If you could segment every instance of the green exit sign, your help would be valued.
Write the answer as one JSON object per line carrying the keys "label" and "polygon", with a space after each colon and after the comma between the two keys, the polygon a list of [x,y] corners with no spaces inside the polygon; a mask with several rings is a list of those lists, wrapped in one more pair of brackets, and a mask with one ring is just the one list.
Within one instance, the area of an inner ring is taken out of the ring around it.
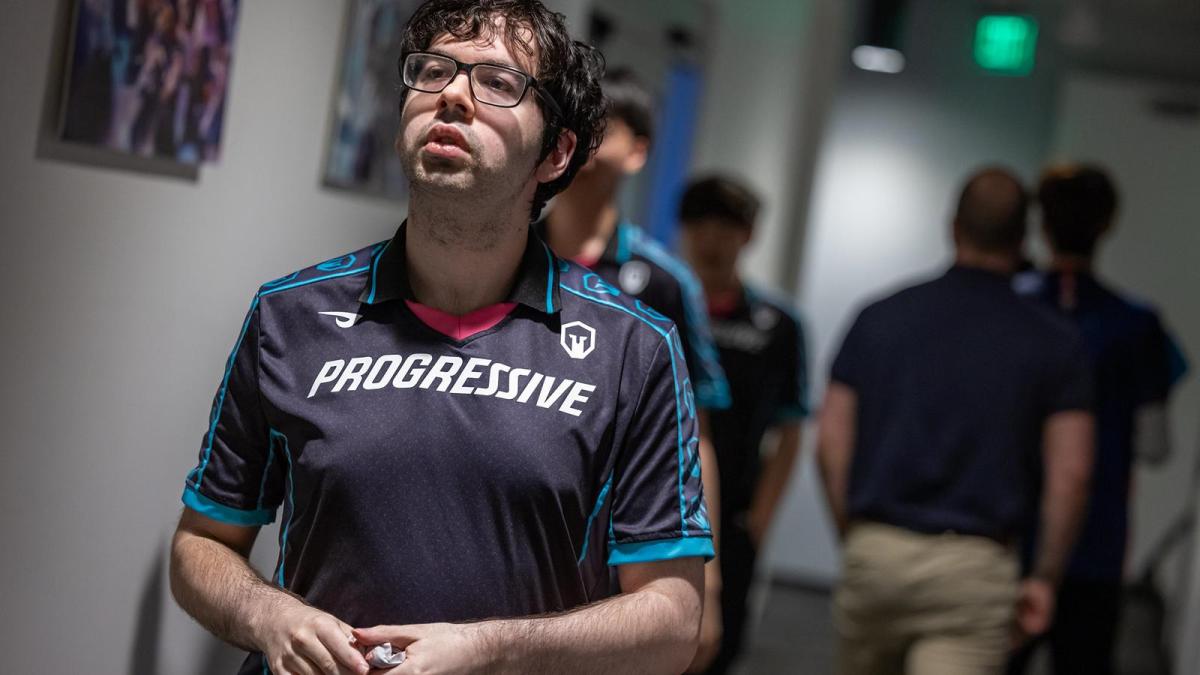
{"label": "green exit sign", "polygon": [[1034,67],[1038,33],[1038,22],[1030,16],[1006,14],[1004,15],[988,15],[981,18],[977,26],[974,52],[976,62],[986,70],[1005,75],[1028,75]]}

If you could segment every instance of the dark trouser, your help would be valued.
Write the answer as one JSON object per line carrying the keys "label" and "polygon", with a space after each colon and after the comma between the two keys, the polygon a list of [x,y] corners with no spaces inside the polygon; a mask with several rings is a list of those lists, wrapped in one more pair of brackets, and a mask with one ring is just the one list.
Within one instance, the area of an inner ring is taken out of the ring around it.
{"label": "dark trouser", "polygon": [[1051,652],[1053,671],[1056,675],[1070,675],[1077,673],[1092,675],[1111,675],[1114,671],[1114,653],[1123,587],[1119,582],[1068,581],[1064,582],[1059,592],[1054,624],[1045,636],[1027,646],[1014,656],[1008,671],[1010,675],[1022,675],[1026,671],[1034,653],[1041,643],[1048,643]]}
{"label": "dark trouser", "polygon": [[714,661],[707,671],[707,675],[723,675],[729,671],[741,652],[748,614],[748,598],[753,579],[757,552],[745,527],[744,517],[724,520],[720,535],[720,560],[722,575],[722,610],[723,632],[720,649]]}

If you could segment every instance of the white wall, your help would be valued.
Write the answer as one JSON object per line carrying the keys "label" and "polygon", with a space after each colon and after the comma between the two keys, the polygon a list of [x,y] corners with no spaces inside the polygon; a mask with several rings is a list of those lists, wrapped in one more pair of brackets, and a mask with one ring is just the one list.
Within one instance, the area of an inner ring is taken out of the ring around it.
{"label": "white wall", "polygon": [[[1103,246],[1097,269],[1102,277],[1159,307],[1173,333],[1191,357],[1193,372],[1176,392],[1171,407],[1173,454],[1163,467],[1138,467],[1134,488],[1134,517],[1132,521],[1131,571],[1140,571],[1151,548],[1176,517],[1195,504],[1188,499],[1197,488],[1193,476],[1200,430],[1200,379],[1195,374],[1200,361],[1200,308],[1196,303],[1196,290],[1200,288],[1200,268],[1195,261],[1200,252],[1200,197],[1195,190],[1200,181],[1200,122],[1160,117],[1150,111],[1153,98],[1187,92],[1193,99],[1200,98],[1200,87],[1182,88],[1175,85],[1079,76],[1070,79],[1063,88],[1052,155],[1053,159],[1083,159],[1101,163],[1112,171],[1123,199],[1115,232]],[[1178,634],[1181,645],[1194,650],[1200,621],[1200,585],[1193,583],[1190,590],[1190,626]],[[1162,577],[1171,598],[1182,598],[1179,574],[1167,573]],[[1180,672],[1195,673],[1200,663],[1193,654],[1189,667],[1180,666]]]}
{"label": "white wall", "polygon": [[[402,212],[399,206],[334,193],[318,186],[345,4],[326,0],[257,0],[242,3],[222,162],[203,170],[197,183],[35,159],[35,147],[58,1],[5,3],[5,20],[0,23],[0,71],[5,97],[0,109],[0,282],[9,290],[0,337],[5,352],[2,419],[5,446],[0,453],[0,581],[4,620],[0,633],[5,673],[58,672],[128,673],[136,637],[149,644],[156,633],[170,650],[160,656],[161,673],[201,673],[213,643],[165,597],[154,567],[178,516],[184,476],[194,462],[220,372],[252,295],[262,281],[390,235]],[[274,560],[274,533],[263,532],[258,549],[261,559]],[[136,663],[153,669],[153,653]],[[139,611],[148,621],[138,633]]]}

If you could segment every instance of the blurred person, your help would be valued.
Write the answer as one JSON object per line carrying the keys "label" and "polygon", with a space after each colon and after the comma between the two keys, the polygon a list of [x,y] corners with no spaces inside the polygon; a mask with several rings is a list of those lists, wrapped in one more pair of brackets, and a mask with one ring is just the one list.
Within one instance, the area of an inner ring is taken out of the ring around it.
{"label": "blurred person", "polygon": [[[616,200],[625,179],[640,172],[648,159],[654,132],[654,106],[651,94],[630,70],[614,69],[602,82],[608,110],[604,141],[570,186],[555,199],[547,216],[536,227],[557,255],[581,264],[595,272],[590,283],[610,289],[614,295],[626,294],[677,325],[697,407],[701,410],[699,446],[708,505],[714,517],[720,513],[719,476],[709,430],[707,411],[729,408],[729,387],[720,366],[708,323],[701,289],[689,267],[621,214]],[[701,670],[715,655],[720,641],[720,558],[706,566],[706,608],[701,644],[693,670]],[[711,522],[719,540],[719,518]]]}
{"label": "blurred person", "polygon": [[[703,561],[714,555],[694,449],[696,421],[685,398],[687,371],[678,353],[676,328],[627,300],[586,285],[586,270],[556,258],[530,227],[546,200],[569,183],[603,134],[602,57],[568,37],[563,17],[533,0],[432,0],[418,8],[404,31],[401,65],[403,91],[397,142],[411,188],[408,217],[391,239],[266,283],[256,294],[222,378],[196,468],[187,475],[183,513],[172,546],[170,583],[176,600],[209,631],[251,652],[242,674],[301,675],[368,672],[360,649],[387,642],[408,656],[398,673],[679,673],[695,654],[702,610]],[[258,576],[246,560],[260,528],[282,506],[284,520],[273,584]]]}
{"label": "blurred person", "polygon": [[[967,675],[1004,672],[1015,625],[1020,639],[1045,631],[1053,613],[1055,593],[1083,513],[1092,461],[1093,433],[1091,373],[1080,337],[1067,323],[1018,296],[1011,285],[1025,233],[1028,198],[1019,181],[1005,169],[989,168],[974,174],[963,189],[953,221],[955,263],[942,277],[900,291],[865,308],[851,327],[834,362],[820,418],[818,458],[830,510],[844,544],[842,577],[834,596],[834,619],[839,638],[838,671],[844,675],[902,673]],[[1042,513],[1038,557],[1028,577],[1020,579],[1015,544],[1026,518],[1040,497]]]}
{"label": "blurred person", "polygon": [[[1168,402],[1173,386],[1186,374],[1186,360],[1165,329],[1157,311],[1098,278],[1093,267],[1100,242],[1112,229],[1118,207],[1118,194],[1109,175],[1098,167],[1069,164],[1049,168],[1042,176],[1038,190],[1043,230],[1053,256],[1048,270],[1020,276],[1017,289],[1061,314],[1079,329],[1087,348],[1096,386],[1096,459],[1087,514],[1058,595],[1055,621],[1045,637],[1050,647],[1055,672],[1103,675],[1114,672],[1113,650],[1116,643],[1129,531],[1129,503],[1134,459],[1160,464],[1169,454]],[[1036,645],[1031,645],[1015,657],[1010,672],[1024,673]]]}
{"label": "blurred person", "polygon": [[[712,675],[728,673],[742,650],[747,620],[747,601],[753,578],[757,554],[777,512],[801,445],[801,421],[807,414],[807,360],[803,327],[786,302],[774,299],[742,280],[736,264],[752,238],[761,203],[749,188],[727,177],[713,176],[692,181],[683,193],[680,209],[682,251],[703,286],[720,361],[730,385],[731,408],[710,412],[710,423],[722,488],[720,558],[723,584],[721,598],[723,634],[719,652],[706,672]],[[763,458],[760,450],[768,431],[773,431],[773,450]]]}

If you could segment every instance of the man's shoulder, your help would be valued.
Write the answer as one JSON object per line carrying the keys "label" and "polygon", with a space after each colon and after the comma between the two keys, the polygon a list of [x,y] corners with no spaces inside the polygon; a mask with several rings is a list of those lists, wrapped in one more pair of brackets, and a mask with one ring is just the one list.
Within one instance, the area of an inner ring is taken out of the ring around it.
{"label": "man's shoulder", "polygon": [[651,344],[662,340],[677,341],[675,326],[670,318],[607,281],[597,273],[576,263],[558,259],[563,323],[579,320],[585,321],[589,319],[605,325],[621,327],[628,335],[650,339]]}
{"label": "man's shoulder", "polygon": [[386,242],[381,242],[331,258],[319,263],[300,269],[262,284],[257,295],[261,299],[282,294],[294,298],[301,289],[311,288],[322,283],[340,279],[369,275],[375,255],[383,248]]}
{"label": "man's shoulder", "polygon": [[631,260],[641,261],[657,273],[652,277],[659,282],[673,285],[685,294],[699,291],[700,287],[698,280],[688,265],[665,246],[636,225],[627,224],[623,225],[628,243],[628,252]]}

